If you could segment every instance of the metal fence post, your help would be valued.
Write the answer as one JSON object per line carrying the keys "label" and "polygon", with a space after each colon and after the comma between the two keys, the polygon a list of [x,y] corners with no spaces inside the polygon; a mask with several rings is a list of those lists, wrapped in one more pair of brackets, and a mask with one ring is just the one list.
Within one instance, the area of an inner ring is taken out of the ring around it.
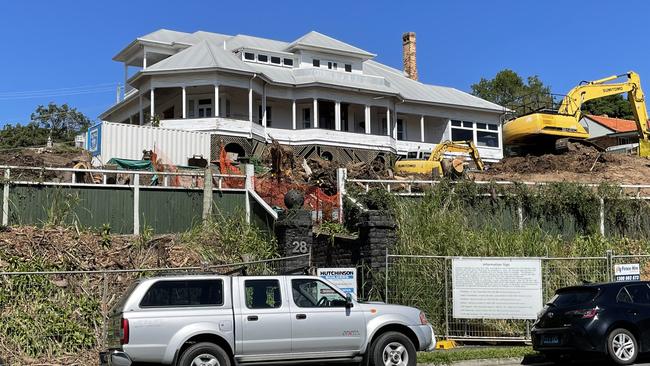
{"label": "metal fence post", "polygon": [[389,303],[388,298],[389,300],[388,290],[388,286],[389,266],[389,255],[388,248],[386,248],[385,251],[385,303]]}
{"label": "metal fence post", "polygon": [[10,178],[10,169],[6,168],[4,173],[3,196],[3,202],[2,211],[3,209],[2,218],[2,226],[8,226],[9,222],[9,200]]}
{"label": "metal fence post", "polygon": [[344,212],[343,207],[343,197],[345,194],[345,182],[347,178],[347,168],[337,168],[337,180],[338,202],[339,206],[338,215],[338,219],[339,223],[343,223],[344,219],[343,216]]}
{"label": "metal fence post", "polygon": [[605,237],[605,213],[604,204],[604,200],[601,196],[601,198],[599,198],[600,207],[599,212],[600,213],[599,220],[599,224],[600,234]]}
{"label": "metal fence post", "polygon": [[444,266],[443,264],[444,269],[445,295],[445,336],[447,339],[449,336],[449,313],[448,309],[449,299],[448,276],[449,268],[448,262],[448,258],[444,258],[443,260]]}
{"label": "metal fence post", "polygon": [[139,235],[140,231],[139,202],[140,204],[140,190],[139,177],[140,177],[138,173],[134,173],[133,178],[134,193],[133,198],[133,235]]}
{"label": "metal fence post", "polygon": [[611,282],[613,281],[613,252],[612,250],[608,250],[606,251],[607,265],[607,277],[610,283]]}

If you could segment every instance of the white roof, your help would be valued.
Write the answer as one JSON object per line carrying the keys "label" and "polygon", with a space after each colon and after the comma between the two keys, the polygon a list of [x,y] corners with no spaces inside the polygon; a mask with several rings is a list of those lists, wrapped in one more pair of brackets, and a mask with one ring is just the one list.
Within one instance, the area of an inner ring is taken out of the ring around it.
{"label": "white roof", "polygon": [[295,49],[308,48],[313,48],[340,53],[347,53],[359,55],[366,59],[374,57],[376,55],[325,35],[315,31],[311,31],[290,44],[286,49],[290,51]]}
{"label": "white roof", "polygon": [[[409,79],[403,72],[369,59],[375,56],[371,53],[316,32],[310,32],[291,43],[244,35],[231,36],[201,31],[193,33],[185,33],[162,29],[137,39],[174,44],[187,44],[188,47],[142,71],[143,75],[163,72],[220,69],[246,73],[256,73],[273,83],[293,85],[320,84],[347,87],[397,95],[408,101],[473,108],[503,112],[503,107],[454,88],[430,85]],[[348,54],[363,60],[363,75],[333,71],[321,68],[308,69],[302,68],[288,68],[244,61],[232,51],[248,48],[280,52],[288,52],[305,48],[309,48]]]}

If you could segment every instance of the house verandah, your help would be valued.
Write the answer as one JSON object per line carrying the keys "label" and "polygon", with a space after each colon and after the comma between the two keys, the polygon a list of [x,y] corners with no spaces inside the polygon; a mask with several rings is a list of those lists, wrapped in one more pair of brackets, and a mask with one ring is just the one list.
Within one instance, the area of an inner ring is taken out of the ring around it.
{"label": "house verandah", "polygon": [[[403,101],[399,96],[360,90],[354,91],[320,85],[299,87],[271,84],[261,77],[213,71],[209,72],[156,74],[138,80],[137,89],[131,89],[116,109],[105,112],[105,119],[109,121],[143,125],[150,124],[154,121],[162,127],[211,132],[217,136],[230,137],[231,149],[236,149],[238,153],[251,154],[253,149],[239,147],[236,138],[253,139],[262,142],[272,139],[291,146],[317,145],[323,147],[366,150],[402,156],[417,150],[430,150],[439,142],[450,139],[475,139],[485,160],[497,160],[502,157],[501,140],[501,129],[497,115],[484,111]],[[360,159],[372,158],[373,154],[366,155]]]}

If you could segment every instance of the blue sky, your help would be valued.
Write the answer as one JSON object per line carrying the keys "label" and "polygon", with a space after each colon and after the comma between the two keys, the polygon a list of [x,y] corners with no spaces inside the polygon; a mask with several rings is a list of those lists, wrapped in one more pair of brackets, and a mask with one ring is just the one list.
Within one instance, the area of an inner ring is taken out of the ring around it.
{"label": "blue sky", "polygon": [[[163,1],[41,1],[28,0],[0,2],[0,28],[4,36],[0,61],[0,124],[26,122],[37,105],[50,102],[69,103],[94,119],[115,101],[115,85],[123,79],[123,65],[111,60],[113,56],[135,38],[161,28],[191,32],[201,30],[230,34],[246,34],[287,41],[291,41],[313,29],[377,54],[377,60],[401,69],[401,34],[406,31],[416,31],[418,67],[421,81],[432,84],[451,86],[466,91],[482,77],[491,77],[502,68],[510,68],[522,75],[538,75],[557,93],[563,93],[581,81],[634,70],[650,81],[650,66],[647,60],[650,30],[645,19],[650,13],[650,1],[552,0],[542,1],[508,0],[351,1],[343,2],[275,1]],[[73,91],[85,93],[69,95]]]}

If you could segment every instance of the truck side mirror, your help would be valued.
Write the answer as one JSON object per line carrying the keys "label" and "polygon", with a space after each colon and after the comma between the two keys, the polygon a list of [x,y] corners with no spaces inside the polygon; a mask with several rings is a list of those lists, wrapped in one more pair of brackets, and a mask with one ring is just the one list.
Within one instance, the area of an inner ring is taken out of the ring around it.
{"label": "truck side mirror", "polygon": [[352,294],[351,293],[347,293],[346,298],[346,302],[345,307],[348,308],[352,308],[354,306],[352,298]]}

